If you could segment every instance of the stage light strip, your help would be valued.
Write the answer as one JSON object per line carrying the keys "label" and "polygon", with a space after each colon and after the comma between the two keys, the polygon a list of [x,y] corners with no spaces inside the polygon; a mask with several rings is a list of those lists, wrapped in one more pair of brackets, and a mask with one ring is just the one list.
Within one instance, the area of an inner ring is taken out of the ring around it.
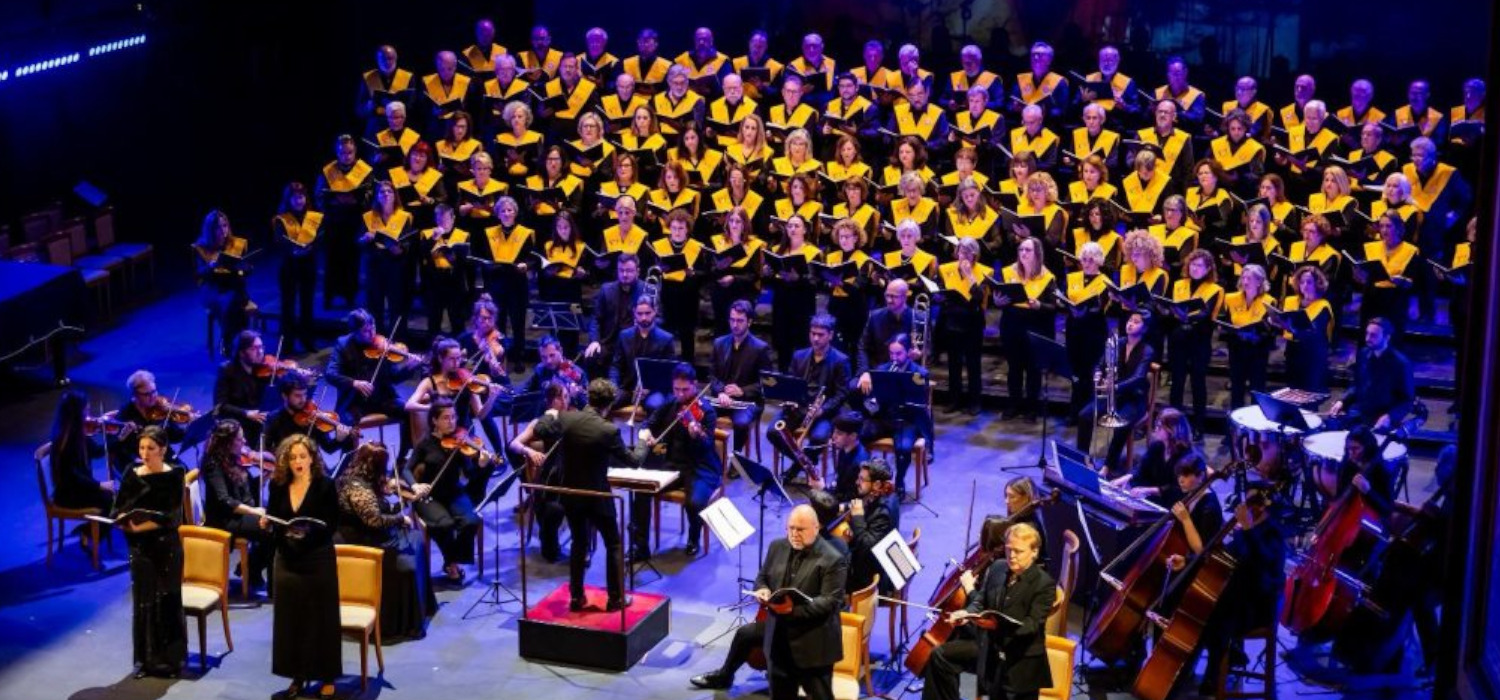
{"label": "stage light strip", "polygon": [[9,70],[0,69],[0,82],[7,82],[13,77],[17,79],[76,64],[85,58],[92,58],[117,51],[143,45],[147,38],[144,33],[91,47],[86,53],[76,52],[44,60],[21,65]]}

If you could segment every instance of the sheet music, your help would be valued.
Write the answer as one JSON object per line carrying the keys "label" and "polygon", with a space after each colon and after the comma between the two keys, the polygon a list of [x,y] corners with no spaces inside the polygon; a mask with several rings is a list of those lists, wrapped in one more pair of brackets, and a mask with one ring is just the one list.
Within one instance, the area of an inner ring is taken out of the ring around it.
{"label": "sheet music", "polygon": [[901,533],[897,530],[892,530],[874,546],[873,551],[883,572],[896,590],[901,590],[922,567],[910,549]]}
{"label": "sheet music", "polygon": [[608,469],[607,478],[612,487],[622,488],[632,490],[642,490],[654,493],[660,492],[679,479],[680,475],[678,471],[649,469],[612,467]]}
{"label": "sheet music", "polygon": [[756,530],[728,498],[718,498],[701,510],[700,515],[711,531],[721,542],[727,550],[733,550],[755,534]]}

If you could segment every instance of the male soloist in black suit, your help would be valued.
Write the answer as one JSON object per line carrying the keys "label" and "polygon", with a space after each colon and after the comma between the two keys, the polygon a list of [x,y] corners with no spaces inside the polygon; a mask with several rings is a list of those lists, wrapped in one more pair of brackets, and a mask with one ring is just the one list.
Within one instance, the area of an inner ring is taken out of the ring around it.
{"label": "male soloist in black suit", "polygon": [[734,672],[743,664],[756,644],[761,644],[769,664],[772,700],[794,700],[801,688],[811,700],[832,699],[832,666],[843,657],[839,614],[844,602],[848,560],[819,535],[820,525],[811,505],[803,504],[794,508],[787,522],[787,537],[772,542],[755,583],[757,597],[766,601],[777,589],[793,588],[809,596],[811,603],[796,597],[788,614],[771,613],[766,621],[748,624],[737,630],[724,666],[710,673],[694,677],[691,681],[696,687],[723,689],[732,685]]}
{"label": "male soloist in black suit", "polygon": [[[559,441],[562,472],[561,486],[609,494],[607,470],[611,461],[635,467],[641,459],[626,448],[615,424],[603,415],[616,400],[617,388],[608,380],[596,379],[588,387],[589,406],[581,411],[560,412],[550,409],[535,425],[535,435],[545,442]],[[564,495],[562,501],[570,531],[576,533],[589,532],[589,526],[602,537],[606,548],[608,591],[607,610],[618,610],[628,604],[623,591],[622,546],[613,501],[607,498]],[[586,604],[583,586],[583,578],[589,547],[587,542],[574,541],[570,554],[570,607],[577,612]]]}
{"label": "male soloist in black suit", "polygon": [[959,696],[959,674],[970,661],[978,661],[977,671],[991,698],[1019,700],[1037,698],[1040,689],[1052,687],[1053,682],[1045,644],[1046,620],[1056,596],[1055,582],[1037,563],[1041,537],[1028,523],[1011,526],[1007,535],[1007,559],[994,562],[978,582],[965,610],[953,613],[952,618],[961,624],[985,611],[996,611],[1020,624],[1002,620],[995,630],[978,633],[978,640],[954,639],[935,650],[924,672],[923,700],[956,700]]}

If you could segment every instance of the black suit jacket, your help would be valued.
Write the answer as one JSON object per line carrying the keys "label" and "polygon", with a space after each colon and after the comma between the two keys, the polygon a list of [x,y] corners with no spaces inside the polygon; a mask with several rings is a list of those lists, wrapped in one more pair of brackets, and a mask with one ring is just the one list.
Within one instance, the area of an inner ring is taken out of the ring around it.
{"label": "black suit jacket", "polygon": [[767,343],[749,334],[738,349],[734,348],[733,339],[730,334],[714,339],[711,356],[712,394],[717,395],[726,384],[735,384],[744,392],[740,400],[761,403],[762,398],[760,382],[761,372],[773,369],[771,348]]}
{"label": "black suit jacket", "polygon": [[1382,415],[1389,415],[1392,429],[1397,427],[1413,406],[1414,397],[1412,365],[1403,354],[1393,348],[1388,348],[1377,357],[1368,347],[1359,351],[1354,369],[1352,385],[1342,400],[1347,410],[1363,425],[1372,425]]}
{"label": "black suit jacket", "polygon": [[[796,668],[810,668],[834,665],[842,658],[842,644],[839,613],[844,606],[847,562],[832,545],[819,538],[808,548],[797,577],[790,581],[786,580],[787,569],[793,549],[787,539],[779,538],[770,545],[763,566],[756,579],[756,587],[775,591],[781,588],[795,588],[813,598],[811,603],[797,602],[790,613],[784,616],[771,614],[767,621],[764,651],[771,663],[787,663]],[[772,640],[781,635],[790,651],[792,658],[781,658],[774,651],[776,645]]]}
{"label": "black suit jacket", "polygon": [[639,280],[629,288],[622,288],[617,281],[603,284],[595,301],[595,309],[589,336],[601,345],[606,357],[611,357],[620,332],[630,327],[633,323],[633,303],[639,298],[642,286]]}
{"label": "black suit jacket", "polygon": [[912,329],[912,316],[911,309],[908,305],[899,316],[890,312],[889,308],[881,307],[870,314],[858,344],[856,376],[868,371],[872,368],[889,361],[888,343],[898,333],[910,334]]}
{"label": "black suit jacket", "polygon": [[616,425],[591,408],[578,411],[565,411],[558,414],[545,414],[536,422],[534,435],[548,444],[560,440],[559,450],[562,470],[561,487],[608,492],[607,469],[611,461],[633,467],[639,464],[639,455],[626,448]]}
{"label": "black suit jacket", "polygon": [[269,378],[259,378],[244,370],[237,360],[231,359],[220,364],[214,386],[215,415],[232,419],[241,424],[244,429],[247,442],[253,444],[260,434],[260,424],[247,419],[248,411],[264,409]]}
{"label": "black suit jacket", "polygon": [[644,338],[639,334],[635,326],[632,325],[619,332],[614,355],[614,365],[611,376],[621,391],[622,400],[629,401],[630,393],[634,391],[638,380],[635,363],[636,359],[649,359],[670,360],[676,358],[675,339],[672,334],[655,325]]}
{"label": "black suit jacket", "polygon": [[[403,381],[422,368],[418,366],[406,366],[388,361],[382,363],[379,359],[370,359],[364,355],[363,347],[354,341],[354,334],[347,334],[336,341],[323,377],[335,387],[338,393],[336,409],[344,419],[357,419],[369,412],[368,408],[397,400],[394,384]],[[372,381],[375,388],[370,397],[362,397],[353,387],[354,381]],[[379,376],[372,378],[379,367]]]}
{"label": "black suit jacket", "polygon": [[843,407],[849,391],[850,371],[850,364],[847,356],[835,349],[830,347],[822,363],[814,365],[812,348],[797,350],[793,355],[788,371],[790,375],[803,378],[809,383],[809,403],[819,387],[826,388],[822,416],[829,417],[837,415]]}
{"label": "black suit jacket", "polygon": [[724,468],[714,444],[714,433],[717,414],[711,406],[704,406],[703,415],[699,423],[704,435],[697,439],[693,438],[684,426],[670,428],[678,419],[683,410],[682,405],[674,399],[662,404],[649,418],[647,424],[653,435],[666,437],[660,444],[664,449],[666,466],[682,473],[682,483],[678,485],[691,492],[696,484],[705,483],[717,489]]}
{"label": "black suit jacket", "polygon": [[[1149,369],[1154,359],[1154,352],[1149,342],[1144,339],[1135,347],[1134,352],[1128,352],[1128,344],[1122,339],[1118,344],[1116,398],[1117,402],[1144,401],[1146,391],[1148,387]],[[1096,369],[1101,373],[1105,370],[1107,359],[1102,357]]]}
{"label": "black suit jacket", "polygon": [[[878,542],[898,527],[899,511],[892,509],[890,498],[878,498],[866,504],[864,515],[852,515],[849,520],[852,536],[850,543],[850,563],[849,584],[852,589],[857,590],[869,585],[872,578],[881,571],[873,550]],[[882,593],[891,593],[894,589],[888,577],[882,577],[879,589]]]}
{"label": "black suit jacket", "polygon": [[1053,686],[1053,682],[1045,644],[1046,623],[1051,607],[1056,599],[1056,583],[1039,564],[1034,564],[1021,574],[1014,585],[1008,585],[1009,571],[1006,561],[1001,558],[988,568],[965,609],[976,614],[985,610],[996,610],[1019,621],[1020,625],[1013,629],[1001,628],[981,635],[981,678],[993,678],[995,673],[1003,673],[1005,688],[1012,693],[1026,693]]}

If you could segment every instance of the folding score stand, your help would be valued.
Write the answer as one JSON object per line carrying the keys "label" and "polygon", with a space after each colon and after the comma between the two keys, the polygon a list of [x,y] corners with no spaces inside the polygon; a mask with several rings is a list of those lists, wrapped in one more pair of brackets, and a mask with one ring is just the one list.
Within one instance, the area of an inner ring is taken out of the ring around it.
{"label": "folding score stand", "polygon": [[[493,574],[485,593],[471,605],[462,617],[467,620],[479,605],[500,606],[522,600],[500,580],[500,536],[492,537],[492,554],[494,562]],[[499,522],[499,499],[504,496],[519,478],[521,470],[513,470],[509,474],[493,485],[485,495],[482,501],[475,506],[476,513],[481,513],[485,505],[492,505],[496,521]],[[526,556],[523,549],[519,554],[523,562]]]}

